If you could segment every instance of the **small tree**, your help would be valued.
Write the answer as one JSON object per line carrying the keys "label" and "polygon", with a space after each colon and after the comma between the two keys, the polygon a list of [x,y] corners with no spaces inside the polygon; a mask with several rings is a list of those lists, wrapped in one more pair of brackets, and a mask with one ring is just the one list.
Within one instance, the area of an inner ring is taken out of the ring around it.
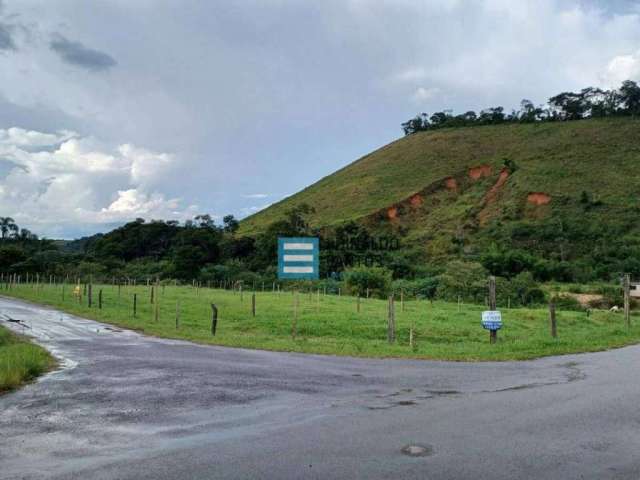
{"label": "small tree", "polygon": [[365,296],[368,290],[370,295],[380,298],[385,298],[388,294],[390,290],[392,279],[392,275],[391,271],[383,267],[368,267],[363,265],[353,267],[346,270],[343,275],[347,291],[354,295]]}

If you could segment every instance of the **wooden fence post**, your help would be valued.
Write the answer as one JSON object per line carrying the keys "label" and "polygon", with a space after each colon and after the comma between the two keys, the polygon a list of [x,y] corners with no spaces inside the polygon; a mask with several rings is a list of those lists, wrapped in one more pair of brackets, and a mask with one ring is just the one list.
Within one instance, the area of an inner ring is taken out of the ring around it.
{"label": "wooden fence post", "polygon": [[557,338],[557,332],[556,311],[556,307],[554,302],[552,301],[549,305],[550,323],[551,331],[551,335],[553,338]]}
{"label": "wooden fence post", "polygon": [[212,313],[212,317],[211,330],[212,336],[215,336],[216,334],[218,318],[218,309],[215,304],[211,304]]}
{"label": "wooden fence post", "polygon": [[395,313],[394,298],[392,294],[388,300],[388,341],[391,345],[395,340]]}
{"label": "wooden fence post", "polygon": [[410,347],[413,350],[415,346],[415,322],[413,318],[412,318],[409,335],[409,339]]}
{"label": "wooden fence post", "polygon": [[297,289],[294,296],[294,303],[293,307],[294,312],[292,320],[292,327],[291,334],[293,339],[295,340],[297,335],[297,327],[298,305],[298,296]]}
{"label": "wooden fence post", "polygon": [[180,304],[178,299],[176,302],[176,308],[175,325],[176,331],[179,327],[180,319]]}
{"label": "wooden fence post", "polygon": [[625,323],[628,330],[631,326],[630,317],[630,275],[625,273],[624,280],[624,311]]}
{"label": "wooden fence post", "polygon": [[254,291],[252,294],[252,316],[255,317],[256,315],[256,295]]}
{"label": "wooden fence post", "polygon": [[91,308],[92,306],[92,284],[90,283],[87,288],[88,288],[87,299],[88,297],[88,307]]}
{"label": "wooden fence post", "polygon": [[[488,298],[489,310],[496,311],[496,280],[494,276],[490,276],[488,280],[488,287],[489,293]],[[497,339],[497,330],[490,330],[490,343],[496,343]]]}
{"label": "wooden fence post", "polygon": [[135,292],[133,295],[133,317],[136,318],[137,310],[137,295]]}
{"label": "wooden fence post", "polygon": [[360,294],[358,293],[357,297],[356,310],[358,314],[360,311],[360,304],[361,300],[360,298]]}
{"label": "wooden fence post", "polygon": [[98,308],[101,309],[102,309],[102,305],[103,293],[102,289],[99,290],[98,299]]}

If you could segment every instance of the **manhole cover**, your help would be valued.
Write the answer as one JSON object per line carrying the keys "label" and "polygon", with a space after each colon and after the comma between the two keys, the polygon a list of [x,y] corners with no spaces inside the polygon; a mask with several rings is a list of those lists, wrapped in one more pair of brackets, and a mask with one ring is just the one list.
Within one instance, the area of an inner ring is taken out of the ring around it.
{"label": "manhole cover", "polygon": [[427,445],[414,444],[410,444],[403,447],[401,450],[402,453],[408,456],[417,457],[421,457],[428,456],[433,454],[433,449],[431,446]]}

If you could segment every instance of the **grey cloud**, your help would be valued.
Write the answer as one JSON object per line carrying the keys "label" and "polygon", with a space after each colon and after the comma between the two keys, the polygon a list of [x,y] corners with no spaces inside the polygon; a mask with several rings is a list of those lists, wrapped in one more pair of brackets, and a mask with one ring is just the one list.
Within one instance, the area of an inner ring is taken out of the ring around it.
{"label": "grey cloud", "polygon": [[14,168],[22,169],[23,171],[27,171],[27,167],[20,165],[16,163],[11,160],[0,157],[0,180],[5,178]]}
{"label": "grey cloud", "polygon": [[0,51],[5,50],[15,50],[16,48],[11,29],[12,28],[8,25],[0,23]]}
{"label": "grey cloud", "polygon": [[26,129],[47,132],[51,132],[63,129],[71,130],[82,133],[87,130],[91,130],[97,127],[86,119],[72,117],[57,108],[53,108],[38,104],[30,106],[22,106],[11,102],[0,93],[0,128],[18,127]]}
{"label": "grey cloud", "polygon": [[50,48],[59,55],[62,60],[67,63],[84,68],[91,71],[101,71],[109,69],[117,64],[116,60],[106,53],[86,47],[82,43],[69,40],[62,35],[56,34],[50,42]]}

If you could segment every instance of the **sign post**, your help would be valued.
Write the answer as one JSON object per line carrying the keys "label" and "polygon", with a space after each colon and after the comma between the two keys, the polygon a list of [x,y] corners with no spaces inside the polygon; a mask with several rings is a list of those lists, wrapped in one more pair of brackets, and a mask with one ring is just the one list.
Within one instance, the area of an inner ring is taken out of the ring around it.
{"label": "sign post", "polygon": [[489,310],[482,313],[482,327],[490,331],[490,343],[496,343],[498,330],[502,327],[502,323],[501,312],[497,311],[496,306],[496,280],[494,276],[488,278],[489,299]]}
{"label": "sign post", "polygon": [[501,312],[493,310],[482,312],[482,324],[483,328],[490,331],[490,342],[495,343],[497,339],[497,331],[502,328],[502,323]]}

